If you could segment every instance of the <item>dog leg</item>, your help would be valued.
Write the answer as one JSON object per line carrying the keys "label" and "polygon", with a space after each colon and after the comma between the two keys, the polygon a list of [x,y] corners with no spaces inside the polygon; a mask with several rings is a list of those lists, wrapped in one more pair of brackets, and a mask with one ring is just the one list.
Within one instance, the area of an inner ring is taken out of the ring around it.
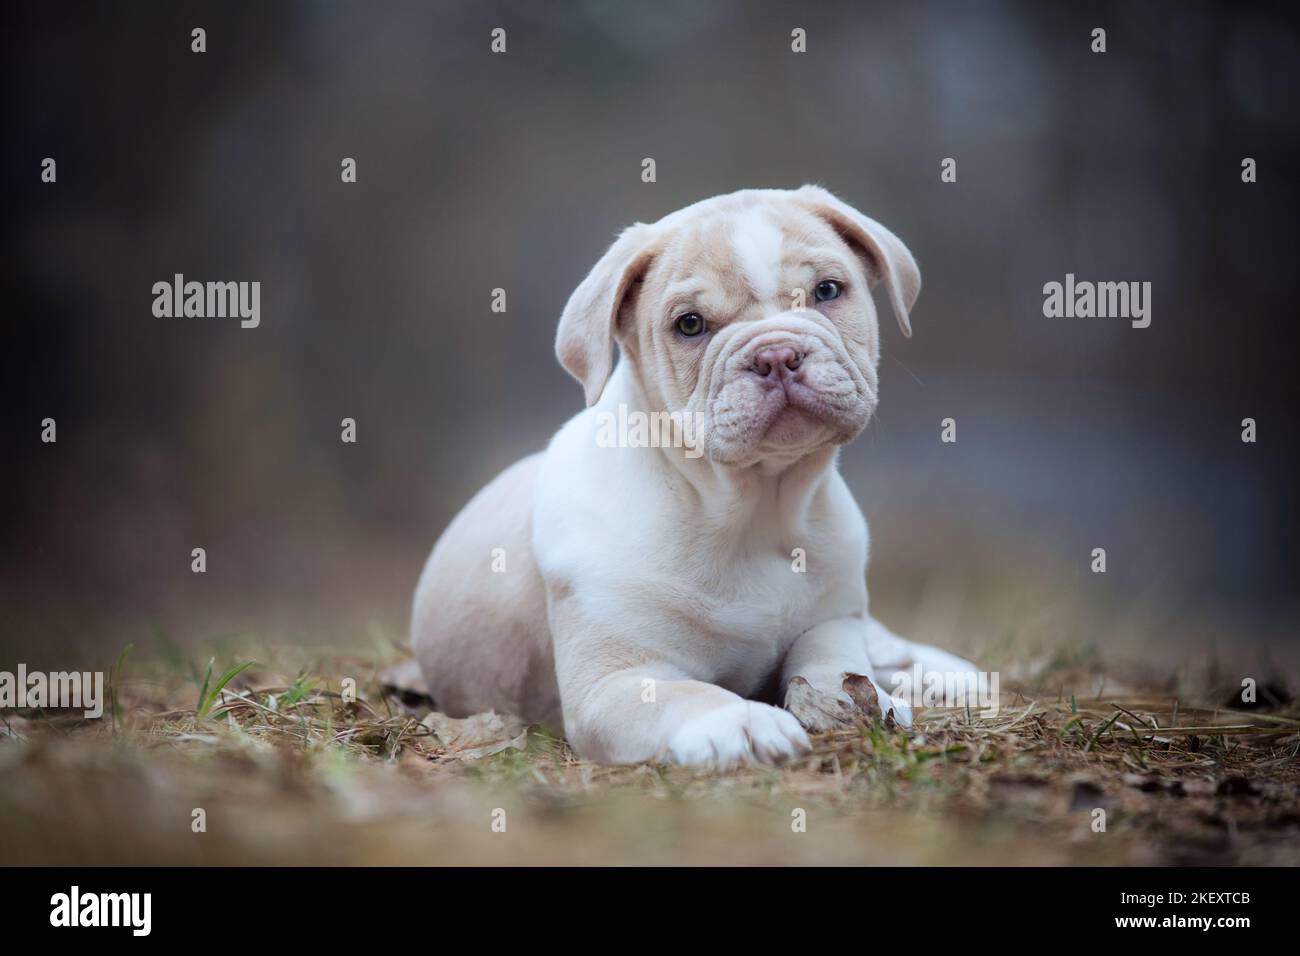
{"label": "dog leg", "polygon": [[892,676],[895,672],[909,670],[919,663],[923,672],[965,673],[978,671],[976,665],[939,648],[906,640],[893,632],[875,618],[870,618],[867,623],[866,638],[866,651],[873,665],[875,678],[879,681],[892,684]]}
{"label": "dog leg", "polygon": [[691,765],[706,765],[723,769],[745,764],[779,763],[811,749],[806,733],[789,713],[769,705],[747,700],[719,686],[688,678],[665,665],[648,665],[605,674],[579,691],[561,678],[567,736],[572,747],[581,756],[604,763],[625,764],[656,760]]}
{"label": "dog leg", "polygon": [[570,596],[553,601],[549,613],[555,635],[555,661],[567,739],[579,756],[604,763],[628,764],[655,760],[723,768],[752,763],[778,763],[811,750],[808,737],[796,719],[779,708],[746,699],[719,686],[695,678],[689,657],[671,660],[674,645],[679,653],[698,647],[700,643],[652,621],[627,616],[616,626],[593,615]]}

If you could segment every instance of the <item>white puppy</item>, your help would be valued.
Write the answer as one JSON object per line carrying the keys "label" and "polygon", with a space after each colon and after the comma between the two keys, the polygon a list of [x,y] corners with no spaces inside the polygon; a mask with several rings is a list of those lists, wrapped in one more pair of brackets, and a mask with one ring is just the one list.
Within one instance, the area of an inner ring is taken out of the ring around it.
{"label": "white puppy", "polygon": [[[437,706],[453,717],[493,709],[560,728],[580,756],[612,764],[664,759],[690,764],[780,761],[809,749],[807,733],[872,718],[910,723],[910,710],[872,681],[918,662],[925,670],[968,671],[974,666],[945,652],[901,640],[868,615],[868,526],[836,467],[837,446],[861,433],[876,407],[880,335],[869,287],[882,284],[905,335],[921,280],[912,256],[894,234],[818,187],[795,190],[747,190],[700,202],[653,223],[625,230],[567,302],[557,333],[558,359],[584,386],[588,407],[562,427],[545,452],[522,460],[494,479],[456,517],[433,549],[416,591],[412,628],[415,656]],[[659,431],[682,440],[645,448],[647,433],[610,437],[618,424],[666,411],[683,427]]]}

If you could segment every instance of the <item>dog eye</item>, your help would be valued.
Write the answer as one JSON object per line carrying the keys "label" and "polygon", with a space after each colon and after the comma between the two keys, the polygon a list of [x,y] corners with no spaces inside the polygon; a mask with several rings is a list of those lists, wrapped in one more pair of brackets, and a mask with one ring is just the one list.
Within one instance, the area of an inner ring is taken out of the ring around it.
{"label": "dog eye", "polygon": [[839,297],[842,289],[840,283],[834,280],[823,280],[816,285],[815,292],[815,299],[819,302],[831,300]]}
{"label": "dog eye", "polygon": [[696,337],[708,329],[705,320],[697,313],[691,312],[678,317],[675,324],[677,331],[685,337]]}

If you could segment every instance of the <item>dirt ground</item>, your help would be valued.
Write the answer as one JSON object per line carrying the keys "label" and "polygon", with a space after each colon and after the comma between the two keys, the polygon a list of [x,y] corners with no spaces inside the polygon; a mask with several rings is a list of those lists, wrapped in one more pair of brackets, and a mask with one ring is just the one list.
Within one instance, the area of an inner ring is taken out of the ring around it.
{"label": "dirt ground", "polygon": [[395,645],[353,657],[279,647],[217,689],[225,668],[245,658],[218,647],[214,667],[163,643],[150,654],[128,653],[109,676],[116,701],[101,721],[12,709],[0,715],[0,862],[11,864],[1281,864],[1300,864],[1300,711],[1282,682],[1261,684],[1256,706],[1229,708],[1237,694],[1221,677],[1152,676],[1120,682],[1093,652],[1056,653],[1002,674],[1000,713],[991,718],[961,709],[923,709],[911,730],[865,727],[814,737],[815,753],[793,765],[719,773],[649,765],[608,769],[581,760],[546,730],[493,714],[456,722],[384,687],[383,673],[402,653]]}

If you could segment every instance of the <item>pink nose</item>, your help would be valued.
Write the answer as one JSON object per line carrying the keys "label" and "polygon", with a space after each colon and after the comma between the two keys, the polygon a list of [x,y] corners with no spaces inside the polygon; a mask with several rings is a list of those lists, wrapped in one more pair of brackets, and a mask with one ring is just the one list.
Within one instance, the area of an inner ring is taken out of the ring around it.
{"label": "pink nose", "polygon": [[756,354],[752,368],[755,373],[762,377],[777,380],[788,376],[799,368],[802,358],[793,348],[788,347],[764,348]]}

